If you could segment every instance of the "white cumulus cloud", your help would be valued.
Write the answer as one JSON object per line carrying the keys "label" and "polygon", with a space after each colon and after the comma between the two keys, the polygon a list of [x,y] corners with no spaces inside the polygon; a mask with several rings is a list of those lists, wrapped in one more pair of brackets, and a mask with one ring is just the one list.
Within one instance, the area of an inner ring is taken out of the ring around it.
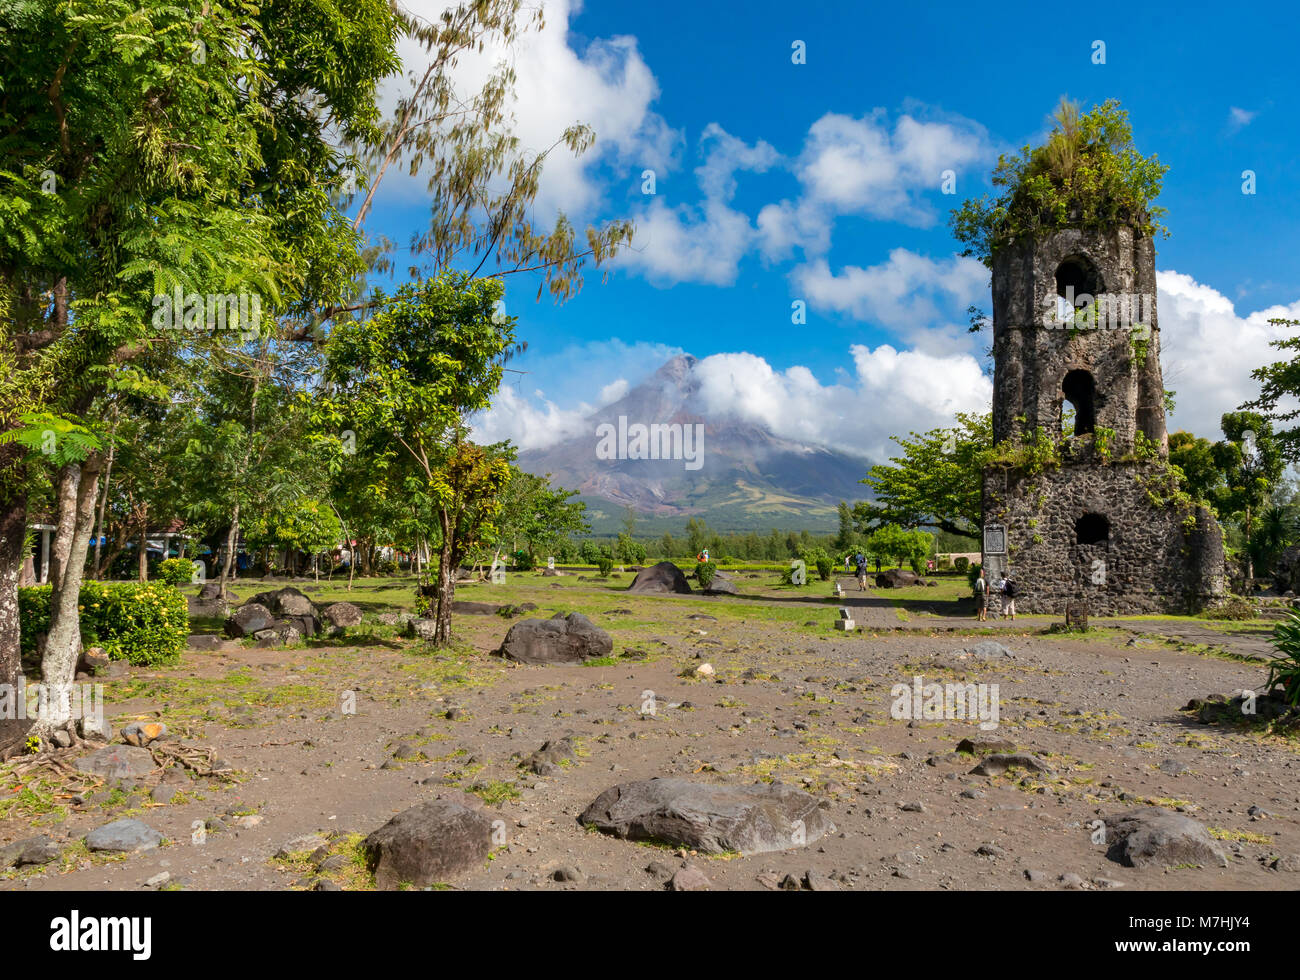
{"label": "white cumulus cloud", "polygon": [[1250,377],[1252,370],[1287,356],[1269,346],[1270,341],[1294,335],[1294,331],[1267,323],[1271,319],[1300,319],[1300,301],[1239,316],[1230,300],[1214,288],[1197,282],[1190,276],[1172,271],[1157,272],[1158,306],[1164,385],[1175,392],[1176,409],[1168,421],[1169,431],[1183,429],[1212,440],[1221,438],[1220,417],[1259,395],[1259,384]]}

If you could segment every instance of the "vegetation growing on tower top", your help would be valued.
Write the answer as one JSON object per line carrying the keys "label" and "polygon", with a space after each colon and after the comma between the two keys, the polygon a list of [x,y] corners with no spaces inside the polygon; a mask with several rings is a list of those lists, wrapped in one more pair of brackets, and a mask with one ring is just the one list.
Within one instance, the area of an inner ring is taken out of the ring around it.
{"label": "vegetation growing on tower top", "polygon": [[1062,228],[1103,229],[1126,223],[1143,235],[1168,234],[1159,221],[1165,210],[1153,204],[1168,168],[1154,155],[1144,158],[1134,146],[1128,116],[1117,100],[1110,100],[1081,115],[1077,104],[1063,98],[1054,115],[1055,127],[1045,143],[1037,148],[1023,147],[1019,155],[1001,155],[991,180],[999,195],[969,199],[949,216],[954,236],[966,246],[962,255],[979,257],[990,268],[993,255],[999,248],[1033,235]]}

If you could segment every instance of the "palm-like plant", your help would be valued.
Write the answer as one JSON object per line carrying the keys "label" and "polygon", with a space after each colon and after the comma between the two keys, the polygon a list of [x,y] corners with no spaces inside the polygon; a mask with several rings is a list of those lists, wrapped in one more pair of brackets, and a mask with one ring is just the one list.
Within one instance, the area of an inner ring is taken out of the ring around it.
{"label": "palm-like plant", "polygon": [[1272,643],[1279,654],[1269,663],[1269,674],[1266,683],[1266,691],[1272,692],[1276,686],[1281,685],[1283,698],[1288,705],[1295,706],[1300,703],[1300,611],[1292,610],[1286,619],[1275,627]]}

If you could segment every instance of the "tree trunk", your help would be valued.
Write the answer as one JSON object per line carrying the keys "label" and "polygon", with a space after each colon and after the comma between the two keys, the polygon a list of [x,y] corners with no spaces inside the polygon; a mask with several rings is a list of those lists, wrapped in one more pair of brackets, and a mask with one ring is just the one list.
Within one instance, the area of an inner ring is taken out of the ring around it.
{"label": "tree trunk", "polygon": [[443,534],[443,539],[439,557],[437,588],[437,605],[434,644],[440,647],[449,645],[451,641],[451,611],[454,598],[455,583],[451,567],[453,540],[449,516],[444,508],[441,519]]}
{"label": "tree trunk", "polygon": [[146,583],[148,579],[147,533],[147,510],[146,513],[146,519],[142,523],[139,531],[138,544],[138,579],[141,584]]}
{"label": "tree trunk", "polygon": [[71,560],[67,563],[60,584],[51,594],[51,620],[42,663],[43,691],[36,728],[39,734],[45,734],[70,723],[70,694],[81,649],[79,602],[85,564],[84,560],[92,534],[101,460],[93,453],[78,469],[78,493],[74,504],[73,533],[70,550]]}
{"label": "tree trunk", "polygon": [[0,684],[16,684],[21,670],[20,644],[21,638],[17,592],[20,575],[26,559],[25,543],[27,500],[21,477],[17,477],[0,512]]}
{"label": "tree trunk", "polygon": [[58,474],[55,503],[57,510],[56,525],[50,558],[49,581],[54,590],[58,590],[69,561],[73,537],[77,498],[82,472],[82,465],[79,461],[63,465]]}
{"label": "tree trunk", "polygon": [[111,443],[109,449],[102,485],[102,492],[99,505],[94,542],[94,554],[93,573],[95,578],[101,578],[103,574],[103,567],[101,563],[102,546],[105,542],[104,529],[105,516],[111,485],[111,477],[115,456],[116,443]]}
{"label": "tree trunk", "polygon": [[227,582],[234,557],[234,551],[238,532],[240,505],[236,503],[231,524],[227,536],[226,550],[219,579],[222,590],[220,594],[224,595],[224,589]]}

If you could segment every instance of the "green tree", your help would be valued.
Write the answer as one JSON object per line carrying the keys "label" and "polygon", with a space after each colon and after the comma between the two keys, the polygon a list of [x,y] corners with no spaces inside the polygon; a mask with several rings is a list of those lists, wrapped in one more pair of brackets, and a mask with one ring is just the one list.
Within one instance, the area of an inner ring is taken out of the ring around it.
{"label": "green tree", "polygon": [[885,559],[895,562],[900,568],[906,563],[922,562],[931,554],[932,538],[927,532],[918,530],[906,530],[896,525],[888,524],[877,529],[871,534],[868,544],[871,551]]}
{"label": "green tree", "polygon": [[1267,502],[1281,478],[1284,466],[1282,447],[1274,437],[1271,422],[1259,413],[1244,411],[1224,413],[1221,424],[1226,440],[1215,444],[1213,452],[1217,466],[1223,474],[1225,486],[1219,498],[1220,514],[1240,515],[1244,540],[1247,544],[1247,578],[1254,576],[1254,557],[1249,546],[1253,536],[1255,515]]}
{"label": "green tree", "polygon": [[1182,475],[1181,485],[1194,499],[1207,502],[1214,507],[1221,498],[1225,487],[1223,474],[1216,461],[1213,444],[1209,440],[1184,431],[1178,431],[1169,435],[1169,463],[1178,467]]}
{"label": "green tree", "polygon": [[499,522],[503,537],[523,537],[530,561],[535,564],[538,550],[553,546],[569,535],[588,533],[591,529],[585,518],[586,504],[572,499],[578,492],[552,487],[549,476],[539,476],[521,471],[512,465],[510,479],[503,496],[503,511]]}
{"label": "green tree", "polygon": [[[396,69],[396,17],[386,0],[362,0],[345,6],[210,4],[199,14],[166,0],[0,4],[0,55],[5,89],[0,108],[0,261],[1,358],[35,409],[77,423],[106,418],[95,403],[127,388],[143,390],[147,381],[135,366],[145,352],[181,342],[168,329],[179,325],[156,300],[181,293],[189,315],[203,295],[253,294],[269,315],[297,305],[336,302],[361,267],[355,233],[330,204],[347,160],[336,141],[373,139],[375,84]],[[105,458],[101,445],[57,475],[58,553],[73,556],[51,599],[51,620],[42,669],[46,685],[70,684],[80,646],[78,598]],[[0,646],[6,652],[16,643],[11,568],[0,568]],[[67,701],[55,697],[37,725],[42,734],[68,722]],[[300,100],[304,94],[318,95],[329,105],[330,136]],[[18,525],[23,494],[9,492],[0,526]],[[0,431],[24,426],[11,404],[0,404]],[[26,467],[48,466],[48,460],[28,455]]]}
{"label": "green tree", "polygon": [[[1269,342],[1276,350],[1293,353],[1290,359],[1276,361],[1252,371],[1252,378],[1260,382],[1260,397],[1244,405],[1243,409],[1257,409],[1274,423],[1293,422],[1300,417],[1300,408],[1291,407],[1300,395],[1300,335]],[[1300,462],[1300,426],[1294,424],[1277,430],[1275,437],[1285,460],[1291,463]],[[1269,321],[1271,325],[1291,328],[1300,327],[1300,320],[1276,318]]]}
{"label": "green tree", "polygon": [[963,255],[978,257],[991,268],[993,253],[1006,244],[1059,228],[1109,229],[1118,224],[1132,225],[1140,234],[1153,236],[1166,230],[1158,223],[1165,210],[1154,205],[1168,167],[1159,163],[1157,156],[1143,157],[1135,148],[1127,113],[1112,99],[1081,115],[1077,105],[1063,98],[1054,116],[1054,128],[1042,147],[1024,146],[1019,155],[1001,155],[991,180],[999,192],[995,198],[969,199],[951,214],[950,223],[954,236],[966,245]]}
{"label": "green tree", "polygon": [[906,528],[930,527],[961,535],[977,534],[982,527],[982,471],[992,447],[991,413],[958,413],[956,426],[931,430],[924,434],[911,433],[910,438],[892,437],[903,451],[886,464],[873,465],[863,482],[872,488],[876,499],[857,503],[852,512],[859,530],[865,532],[875,525],[894,524]]}
{"label": "green tree", "polygon": [[846,553],[853,549],[856,540],[853,513],[846,501],[841,500],[838,505],[838,514],[839,528],[835,543],[836,550],[841,553]]}
{"label": "green tree", "polygon": [[353,421],[366,436],[376,476],[390,492],[417,499],[436,523],[426,529],[427,538],[440,541],[434,597],[436,601],[435,645],[449,644],[456,565],[469,549],[495,536],[503,491],[511,475],[506,451],[489,451],[467,442],[467,416],[486,407],[497,390],[514,340],[514,319],[500,314],[497,304],[503,290],[499,281],[448,272],[416,286],[404,287],[384,310],[366,321],[337,324],[328,338],[326,381],[335,394],[319,402],[321,441],[337,445],[344,420]]}

